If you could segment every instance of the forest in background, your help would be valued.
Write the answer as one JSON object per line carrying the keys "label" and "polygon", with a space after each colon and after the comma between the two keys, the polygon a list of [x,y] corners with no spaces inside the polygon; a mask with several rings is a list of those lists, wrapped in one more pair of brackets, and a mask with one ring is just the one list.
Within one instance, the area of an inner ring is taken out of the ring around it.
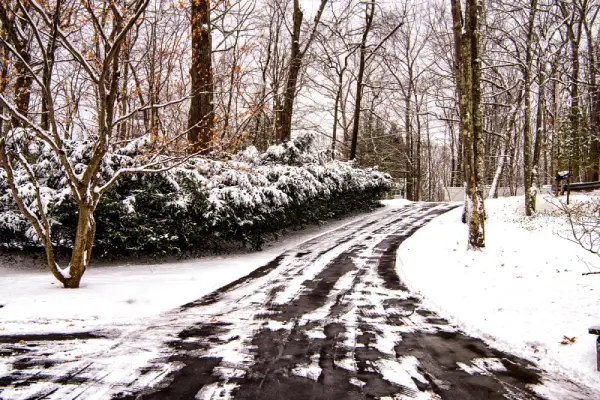
{"label": "forest in background", "polygon": [[[264,151],[269,145],[290,139],[292,132],[309,131],[319,133],[322,145],[339,159],[356,159],[361,165],[376,166],[392,174],[411,200],[441,200],[443,186],[461,186],[464,179],[456,88],[450,2],[326,0],[161,1],[1,1],[2,29],[0,90],[15,107],[44,126],[50,122],[37,77],[48,85],[55,103],[54,118],[67,136],[88,135],[97,118],[98,100],[86,68],[106,60],[111,33],[136,10],[143,9],[118,45],[111,73],[104,77],[113,83],[116,121],[115,136],[120,142],[150,133],[159,141],[194,142],[199,148],[228,152],[252,145]],[[539,183],[549,183],[557,171],[570,170],[576,180],[598,180],[600,101],[598,97],[598,1],[518,1],[481,1],[482,112],[484,132],[484,182],[515,189],[523,180],[524,130],[532,131],[529,147]],[[2,124],[23,125],[14,115]],[[75,57],[62,35],[78,50]]]}

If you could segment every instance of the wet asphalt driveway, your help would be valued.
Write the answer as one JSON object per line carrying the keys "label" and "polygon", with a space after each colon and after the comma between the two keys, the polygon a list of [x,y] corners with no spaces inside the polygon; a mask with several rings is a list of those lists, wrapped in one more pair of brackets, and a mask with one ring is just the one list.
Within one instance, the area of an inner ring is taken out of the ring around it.
{"label": "wet asphalt driveway", "polygon": [[[420,298],[408,290],[396,272],[396,252],[402,242],[431,219],[455,207],[447,204],[418,203],[396,209],[388,209],[369,214],[351,224],[322,235],[286,252],[251,274],[190,304],[136,325],[108,327],[104,330],[67,335],[0,336],[0,364],[5,364],[5,374],[0,370],[0,398],[37,399],[218,399],[294,400],[317,399],[540,399],[553,387],[559,387],[566,399],[590,399],[583,388],[559,377],[549,375],[529,362],[494,349],[479,339],[470,337],[422,304]],[[540,385],[549,390],[535,391]]]}

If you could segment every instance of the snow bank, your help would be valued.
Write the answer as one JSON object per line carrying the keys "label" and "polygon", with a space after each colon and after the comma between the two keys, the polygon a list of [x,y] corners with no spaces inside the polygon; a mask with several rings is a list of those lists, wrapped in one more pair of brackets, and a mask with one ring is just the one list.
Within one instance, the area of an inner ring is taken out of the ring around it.
{"label": "snow bank", "polygon": [[460,222],[462,209],[458,208],[434,220],[405,242],[398,253],[398,270],[411,289],[420,293],[428,304],[447,316],[469,333],[480,336],[497,347],[535,361],[543,368],[564,373],[586,384],[600,388],[600,373],[596,371],[595,336],[587,334],[588,327],[600,324],[600,275],[581,276],[589,270],[587,264],[600,266],[600,258],[559,236],[566,234],[566,220],[555,212],[556,208],[538,196],[539,215],[529,218],[524,217],[523,197],[505,198],[485,201],[488,217],[486,223],[486,248],[481,251],[467,251],[467,227]]}

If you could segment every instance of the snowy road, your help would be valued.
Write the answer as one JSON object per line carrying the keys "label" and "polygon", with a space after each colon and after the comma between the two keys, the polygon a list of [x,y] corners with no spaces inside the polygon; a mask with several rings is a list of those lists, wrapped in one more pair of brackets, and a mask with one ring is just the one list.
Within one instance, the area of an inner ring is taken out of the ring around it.
{"label": "snowy road", "polygon": [[50,335],[0,336],[0,399],[265,399],[361,399],[376,398],[399,399],[543,399],[535,389],[541,387],[554,398],[573,399],[593,398],[585,390],[557,376],[550,376],[526,361],[493,349],[480,340],[468,336],[422,305],[419,297],[409,292],[396,272],[396,250],[405,239],[434,217],[450,209],[453,205],[420,203],[376,212],[289,250],[248,276],[179,309],[133,324],[112,326],[100,331]]}

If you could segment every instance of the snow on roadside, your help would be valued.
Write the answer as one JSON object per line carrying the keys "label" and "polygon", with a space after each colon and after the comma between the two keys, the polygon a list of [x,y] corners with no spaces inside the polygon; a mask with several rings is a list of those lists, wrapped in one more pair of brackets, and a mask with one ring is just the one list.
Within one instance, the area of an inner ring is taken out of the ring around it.
{"label": "snow on roadside", "polygon": [[[286,235],[281,241],[272,243],[260,252],[212,257],[153,265],[131,265],[90,267],[84,276],[80,290],[66,290],[46,271],[33,271],[21,268],[17,265],[0,265],[0,335],[40,332],[70,332],[83,331],[106,325],[131,323],[137,319],[152,316],[195,300],[243,276],[264,265],[287,249],[312,238],[362,218],[363,214],[315,226]],[[376,212],[402,206],[408,202],[402,200],[384,200],[385,207]]]}
{"label": "snow on roadside", "polygon": [[482,251],[467,251],[467,227],[460,222],[462,208],[458,208],[435,219],[402,244],[398,253],[397,262],[399,273],[410,288],[423,296],[426,304],[450,319],[469,334],[479,336],[502,350],[536,361],[542,368],[563,373],[575,380],[600,391],[600,372],[596,371],[596,337],[588,334],[588,327],[600,324],[600,275],[581,276],[583,272],[588,272],[587,262],[600,267],[600,258],[559,236],[567,227],[565,220],[552,211],[556,209],[544,199],[538,199],[540,212],[536,217],[525,218],[522,196],[486,201],[486,248]]}

